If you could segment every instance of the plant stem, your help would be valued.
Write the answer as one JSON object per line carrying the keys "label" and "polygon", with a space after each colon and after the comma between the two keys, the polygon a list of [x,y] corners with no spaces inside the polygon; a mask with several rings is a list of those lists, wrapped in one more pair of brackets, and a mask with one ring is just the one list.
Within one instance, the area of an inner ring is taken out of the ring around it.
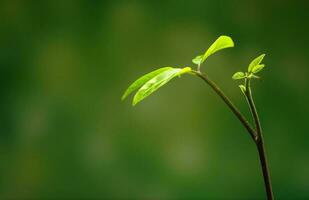
{"label": "plant stem", "polygon": [[255,123],[256,130],[259,138],[262,133],[261,126],[259,118],[254,101],[253,100],[250,84],[250,79],[245,78],[245,85],[246,89],[245,94],[247,101],[249,105],[250,110]]}
{"label": "plant stem", "polygon": [[195,74],[207,83],[221,98],[236,116],[247,130],[250,135],[256,144],[257,139],[258,141],[258,136],[255,130],[254,130],[246,119],[234,105],[229,99],[216,84],[207,77],[208,76],[198,71],[193,71],[194,75]]}
{"label": "plant stem", "polygon": [[245,85],[246,89],[245,93],[246,99],[249,105],[256,127],[256,131],[252,128],[250,124],[246,119],[234,105],[229,99],[215,83],[208,78],[208,76],[199,71],[193,71],[193,73],[199,77],[207,83],[221,98],[232,111],[240,121],[247,130],[254,141],[257,147],[258,152],[264,180],[264,184],[267,195],[267,200],[272,200],[274,199],[273,195],[271,182],[266,155],[263,138],[261,126],[258,114],[254,103],[250,86],[250,80],[246,78],[245,81]]}
{"label": "plant stem", "polygon": [[264,181],[265,191],[266,189],[267,199],[269,200],[273,200],[274,198],[272,188],[271,180],[266,155],[264,144],[262,137],[258,137],[260,138],[258,142],[257,143],[257,147],[259,154],[260,162],[262,169]]}
{"label": "plant stem", "polygon": [[250,84],[250,79],[245,78],[245,82],[246,92],[245,92],[248,103],[254,120],[258,136],[258,140],[256,142],[257,147],[259,155],[260,162],[262,169],[264,181],[264,184],[267,195],[267,199],[270,200],[274,200],[272,188],[271,181],[266,154],[264,144],[263,136],[260,122],[258,114],[252,95]]}

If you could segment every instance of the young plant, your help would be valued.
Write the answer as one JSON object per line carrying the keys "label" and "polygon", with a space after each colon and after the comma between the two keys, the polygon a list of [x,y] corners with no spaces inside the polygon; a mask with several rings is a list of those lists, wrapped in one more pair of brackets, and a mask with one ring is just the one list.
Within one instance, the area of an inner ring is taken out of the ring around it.
{"label": "young plant", "polygon": [[217,85],[217,84],[210,79],[206,73],[201,72],[201,66],[209,56],[220,50],[227,48],[234,47],[234,42],[229,36],[220,36],[207,50],[204,54],[195,57],[192,62],[197,65],[197,69],[195,70],[190,67],[178,68],[168,67],[164,67],[151,72],[141,77],[131,84],[122,96],[122,101],[133,92],[137,90],[136,94],[134,95],[132,105],[134,106],[164,85],[176,77],[179,77],[184,74],[193,75],[200,78],[208,84],[220,97],[230,109],[246,129],[256,145],[263,174],[265,188],[268,200],[273,200],[273,195],[272,188],[266,156],[260,121],[253,98],[251,88],[251,80],[260,78],[256,74],[262,70],[265,66],[265,65],[261,63],[265,55],[263,54],[256,58],[249,64],[247,72],[237,72],[231,77],[236,80],[244,80],[244,84],[240,85],[239,86],[247,101],[256,127],[254,129],[245,117]]}

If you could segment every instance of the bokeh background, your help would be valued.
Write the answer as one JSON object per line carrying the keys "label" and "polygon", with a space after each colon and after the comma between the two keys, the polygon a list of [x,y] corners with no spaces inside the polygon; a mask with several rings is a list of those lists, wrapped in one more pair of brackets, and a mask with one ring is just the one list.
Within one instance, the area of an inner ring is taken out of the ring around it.
{"label": "bokeh background", "polygon": [[308,35],[309,7],[306,1],[290,0],[234,1],[222,0],[111,1],[57,0],[42,1],[2,0],[0,4],[0,95],[0,199],[261,199],[265,197],[259,161],[255,147],[246,131],[213,91],[199,79],[187,75],[173,81],[135,107],[130,106],[130,101],[121,102],[120,97],[128,85],[139,76],[162,66],[190,66],[192,58],[204,52],[217,37],[224,34],[232,37],[236,44],[235,48],[223,51],[209,58],[203,68],[250,119],[250,114],[236,82],[231,79],[232,73],[246,68],[251,59],[262,53],[268,54],[264,61],[267,66],[261,74],[262,79],[254,82],[254,94],[263,126],[274,191],[276,199],[309,199],[309,190],[308,77]]}

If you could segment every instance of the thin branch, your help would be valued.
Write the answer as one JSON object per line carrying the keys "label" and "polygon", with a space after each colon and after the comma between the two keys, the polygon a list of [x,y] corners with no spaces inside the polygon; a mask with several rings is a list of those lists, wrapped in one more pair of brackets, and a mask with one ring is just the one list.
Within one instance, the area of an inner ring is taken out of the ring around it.
{"label": "thin branch", "polygon": [[256,132],[251,126],[250,124],[246,119],[240,112],[236,107],[223,92],[219,87],[204,74],[200,72],[196,71],[193,71],[194,75],[195,74],[207,83],[221,98],[231,110],[240,121],[247,130],[250,135],[254,141],[255,142],[257,141],[258,137],[257,133]]}
{"label": "thin branch", "polygon": [[245,94],[247,101],[248,102],[251,113],[254,120],[255,125],[258,136],[258,140],[259,140],[262,132],[261,126],[259,118],[254,101],[253,100],[250,84],[250,79],[245,78],[245,85],[246,89]]}
{"label": "thin branch", "polygon": [[273,194],[271,181],[266,154],[265,150],[263,137],[262,130],[258,114],[252,95],[250,84],[250,79],[245,78],[245,82],[246,92],[245,92],[248,103],[255,123],[258,136],[258,140],[256,142],[257,147],[259,154],[260,162],[262,169],[264,181],[264,184],[267,195],[267,199],[269,200],[273,200],[274,198]]}

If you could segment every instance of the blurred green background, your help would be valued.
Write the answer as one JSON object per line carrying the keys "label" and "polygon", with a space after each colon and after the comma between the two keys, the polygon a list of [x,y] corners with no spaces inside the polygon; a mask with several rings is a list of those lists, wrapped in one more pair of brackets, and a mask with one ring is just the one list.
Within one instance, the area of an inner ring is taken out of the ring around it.
{"label": "blurred green background", "polygon": [[38,1],[2,0],[0,4],[0,65],[1,69],[0,128],[0,199],[220,199],[261,199],[265,197],[258,157],[255,147],[246,131],[213,91],[199,79],[187,75],[172,82],[134,108],[129,101],[120,102],[120,97],[128,85],[139,76],[162,66],[190,66],[192,58],[201,53],[220,35],[226,34],[232,37],[236,44],[235,48],[222,51],[208,59],[203,68],[220,86],[242,111],[250,118],[246,103],[236,83],[230,77],[236,70],[244,70],[252,59],[263,52],[267,54],[264,61],[267,66],[261,74],[262,80],[254,82],[254,94],[263,127],[275,196],[279,199],[309,199],[309,185],[308,82],[308,33],[309,7],[306,1],[289,0],[237,1],[219,0],[113,1],[61,0]]}

